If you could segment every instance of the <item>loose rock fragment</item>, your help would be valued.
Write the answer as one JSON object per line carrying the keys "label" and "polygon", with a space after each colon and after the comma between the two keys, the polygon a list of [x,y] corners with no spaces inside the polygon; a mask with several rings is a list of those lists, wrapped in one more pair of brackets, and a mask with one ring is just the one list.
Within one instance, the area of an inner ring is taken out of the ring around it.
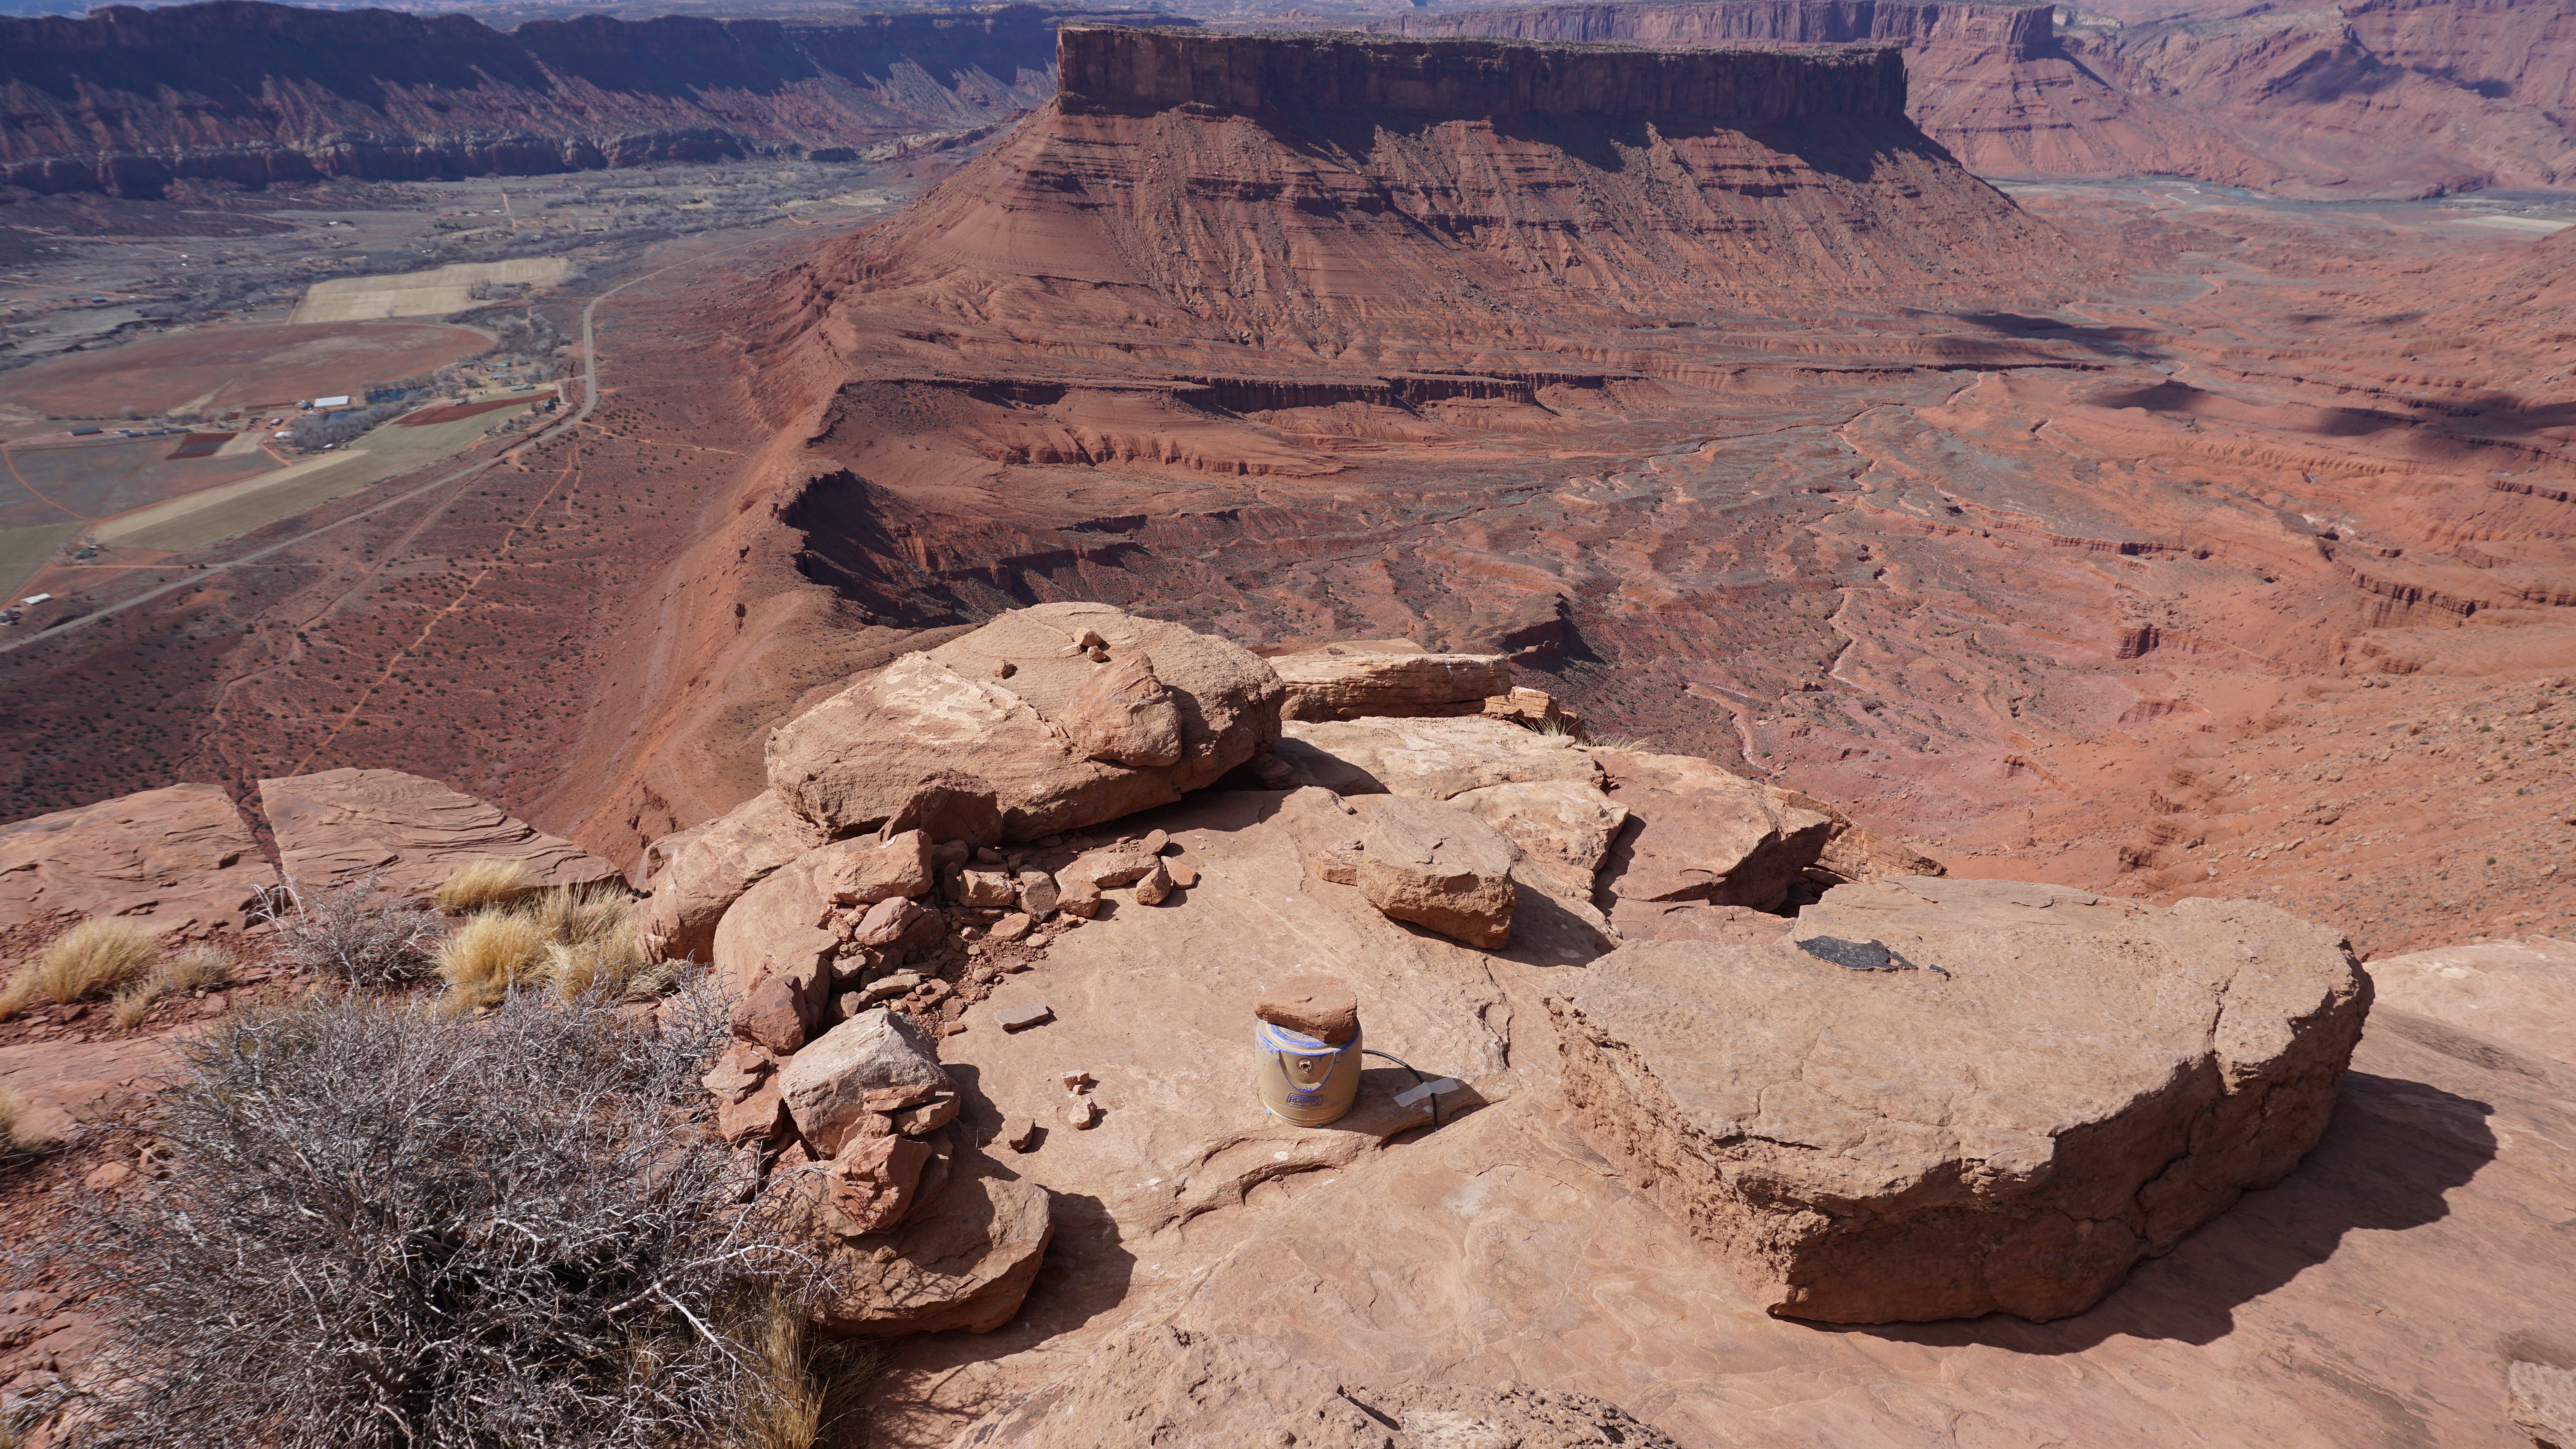
{"label": "loose rock fragment", "polygon": [[869,1111],[866,1100],[869,1093],[899,1088],[953,1090],[953,1085],[933,1055],[930,1040],[918,1025],[883,1008],[868,1011],[837,1026],[796,1054],[775,1078],[798,1133],[819,1153],[836,1154],[858,1118]]}
{"label": "loose rock fragment", "polygon": [[990,939],[999,942],[1008,943],[1020,941],[1028,935],[1034,925],[1027,914],[1013,913],[1004,916],[993,924],[989,933]]}
{"label": "loose rock fragment", "polygon": [[1052,1017],[1051,1009],[1043,1003],[1030,1003],[1004,1009],[997,1016],[998,1023],[1007,1031],[1019,1031],[1046,1021]]}
{"label": "loose rock fragment", "polygon": [[1351,989],[1337,977],[1320,973],[1290,975],[1262,993],[1254,1004],[1255,1017],[1335,1046],[1349,1042],[1358,1029],[1357,1000]]}
{"label": "loose rock fragment", "polygon": [[1135,897],[1139,904],[1151,906],[1160,904],[1169,899],[1175,887],[1172,878],[1159,859],[1150,870],[1135,883]]}
{"label": "loose rock fragment", "polygon": [[1097,1104],[1087,1099],[1079,1099],[1066,1108],[1065,1121],[1076,1130],[1090,1130],[1099,1119],[1100,1113]]}
{"label": "loose rock fragment", "polygon": [[1039,1129],[1035,1119],[1023,1116],[1006,1119],[1001,1127],[998,1140],[1015,1152],[1026,1153],[1034,1149]]}

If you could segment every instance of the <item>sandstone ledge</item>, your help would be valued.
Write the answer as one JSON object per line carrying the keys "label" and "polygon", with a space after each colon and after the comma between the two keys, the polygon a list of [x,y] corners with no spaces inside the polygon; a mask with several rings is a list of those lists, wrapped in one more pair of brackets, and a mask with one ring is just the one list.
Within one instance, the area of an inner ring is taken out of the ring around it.
{"label": "sandstone ledge", "polygon": [[2080,1312],[2249,1190],[2279,1182],[2321,1135],[2369,1004],[2369,986],[2336,934],[2257,903],[2188,900],[2166,911],[2050,886],[1911,878],[1837,888],[1800,918],[1795,937],[1884,942],[1915,969],[1853,970],[1798,946],[1635,942],[1596,962],[1583,983],[1548,1001],[1559,1025],[1565,1089],[1589,1134],[1632,1183],[1730,1261],[1776,1316],[1854,1323],[1933,1320],[2005,1311],[2041,1321]]}

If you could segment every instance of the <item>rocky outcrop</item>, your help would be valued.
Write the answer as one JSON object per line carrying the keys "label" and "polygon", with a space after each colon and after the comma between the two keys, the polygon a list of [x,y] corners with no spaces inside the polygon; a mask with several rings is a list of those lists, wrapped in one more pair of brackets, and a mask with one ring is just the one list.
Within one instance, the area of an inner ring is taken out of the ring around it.
{"label": "rocky outcrop", "polygon": [[1180,29],[1146,29],[1068,23],[1059,30],[1059,100],[1066,114],[1142,114],[1191,105],[1226,111],[1376,111],[1447,116],[1654,117],[1666,123],[1700,117],[1744,125],[1813,116],[1901,118],[1905,100],[1904,69],[1896,48],[1672,50],[1474,38],[1420,40],[1339,33],[1228,35]]}
{"label": "rocky outcrop", "polygon": [[1573,892],[1588,897],[1593,891],[1596,875],[1628,818],[1628,808],[1591,785],[1571,780],[1555,779],[1480,787],[1457,794],[1450,802],[1492,826],[1521,851],[1531,866],[1559,878]]}
{"label": "rocky outcrop", "polygon": [[2576,941],[2544,936],[2530,936],[2375,958],[2366,967],[2374,986],[2374,1009],[2403,1012],[2471,1032],[2537,1058],[2576,1067]]}
{"label": "rocky outcrop", "polygon": [[138,916],[168,930],[239,928],[245,924],[259,887],[276,883],[278,873],[263,857],[244,817],[221,786],[184,783],[0,825],[0,932],[33,923],[93,916]]}
{"label": "rocky outcrop", "polygon": [[[1610,798],[1627,811],[1627,821],[1607,853],[1604,881],[1619,901],[1611,916],[1624,930],[1663,917],[1660,907],[1685,902],[1769,910],[1778,908],[1847,821],[1829,807],[1796,792],[1753,782],[1697,757],[1606,750],[1594,752],[1605,771]],[[1640,935],[1663,936],[1666,930],[1640,931]]]}
{"label": "rocky outcrop", "polygon": [[623,880],[616,866],[483,802],[428,779],[394,770],[343,768],[308,775],[260,780],[261,804],[278,845],[282,874],[301,887],[328,887],[376,877],[383,888],[411,898],[427,898],[460,867],[485,858],[521,861],[538,887],[559,887]]}
{"label": "rocky outcrop", "polygon": [[1951,42],[1982,44],[2018,59],[2036,58],[2054,50],[2051,6],[2035,4],[1946,3],[1942,0],[1684,0],[1645,3],[1542,4],[1506,9],[1438,12],[1359,22],[1354,29],[1397,33],[1411,37],[1504,36],[1532,41],[1633,42],[1675,45],[1706,45],[1745,41],[1836,43],[1878,41],[1917,44]]}
{"label": "rocky outcrop", "polygon": [[1270,662],[1286,689],[1281,718],[1296,721],[1348,720],[1364,717],[1412,717],[1466,715],[1481,712],[1485,700],[1511,689],[1509,663],[1500,655],[1428,653],[1407,641],[1356,641],[1271,657]]}
{"label": "rocky outcrop", "polygon": [[837,1157],[849,1136],[880,1136],[872,1119],[955,1089],[939,1065],[928,1037],[907,1018],[880,1007],[843,1022],[791,1058],[780,1071],[781,1096],[802,1140],[820,1157]]}
{"label": "rocky outcrop", "polygon": [[1344,795],[1387,793],[1431,800],[1448,800],[1474,790],[1503,785],[1555,781],[1598,787],[1602,768],[1569,738],[1542,735],[1499,720],[1468,717],[1288,723],[1272,753],[1295,772],[1297,784],[1317,786]]}
{"label": "rocky outcrop", "polygon": [[1098,604],[1068,603],[1017,610],[926,653],[909,654],[867,675],[779,729],[768,746],[769,783],[799,813],[832,834],[917,825],[937,839],[1027,840],[1131,814],[1211,783],[1276,740],[1281,686],[1266,663],[1228,642]]}
{"label": "rocky outcrop", "polygon": [[671,959],[708,959],[712,954],[717,924],[734,901],[767,875],[823,842],[824,832],[789,808],[775,791],[763,791],[718,819],[655,844],[668,858],[649,877],[650,898],[641,927],[648,949]]}
{"label": "rocky outcrop", "polygon": [[2059,887],[1907,878],[1836,889],[1798,919],[1795,941],[1756,948],[1632,942],[1548,1001],[1559,1026],[1567,1092],[1591,1137],[1633,1183],[1727,1260],[1775,1315],[1845,1323],[1916,1321],[2008,1312],[2043,1321],[2084,1311],[2112,1290],[2140,1259],[2166,1252],[2248,1190],[2281,1181],[2322,1133],[2370,1002],[2369,986],[2337,935],[2260,904],[2192,899],[2164,911]]}

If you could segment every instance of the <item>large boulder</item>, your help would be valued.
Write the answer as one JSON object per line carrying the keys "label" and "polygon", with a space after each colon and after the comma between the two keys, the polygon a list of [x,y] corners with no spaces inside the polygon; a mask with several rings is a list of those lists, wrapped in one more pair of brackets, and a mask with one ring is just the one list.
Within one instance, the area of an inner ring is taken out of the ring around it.
{"label": "large boulder", "polygon": [[1693,902],[1767,910],[1779,908],[1840,827],[1849,825],[1838,813],[1802,794],[1748,780],[1702,758],[1615,750],[1593,752],[1607,774],[1609,797],[1626,809],[1629,817],[1603,863],[1605,882],[1618,900],[1611,917],[1628,936],[1652,936],[1649,924],[1661,911],[1621,911],[1631,903]]}
{"label": "large boulder", "polygon": [[1604,777],[1590,754],[1566,737],[1543,735],[1493,718],[1419,718],[1287,723],[1273,753],[1294,772],[1296,784],[1318,786],[1342,795],[1384,793],[1445,801],[1471,790],[1515,783],[1562,781],[1598,787]]}
{"label": "large boulder", "polygon": [[1013,1318],[1035,1279],[1053,1232],[1051,1198],[1046,1188],[1015,1176],[979,1151],[958,1150],[939,1184],[890,1231],[833,1241],[825,1251],[823,1290],[816,1305],[816,1321],[826,1332],[849,1336],[886,1337],[957,1330],[986,1334]]}
{"label": "large boulder", "polygon": [[823,831],[791,810],[775,791],[762,791],[716,820],[656,842],[646,861],[650,894],[641,931],[649,950],[671,959],[707,959],[712,953],[717,926],[729,906],[764,877],[825,841]]}
{"label": "large boulder", "polygon": [[1353,641],[1272,657],[1270,662],[1286,689],[1281,718],[1294,721],[1332,721],[1371,717],[1444,717],[1479,714],[1488,698],[1505,695],[1512,685],[1508,662],[1499,654],[1433,654],[1407,641]]}
{"label": "large boulder", "polygon": [[935,839],[1026,840],[1098,823],[1176,800],[1253,758],[1277,739],[1281,685],[1268,664],[1230,642],[1098,604],[1064,602],[1015,611],[926,653],[909,654],[867,675],[777,730],[767,750],[769,783],[801,814],[835,836],[883,827],[924,829]]}
{"label": "large boulder", "polygon": [[33,922],[96,916],[135,916],[169,931],[242,927],[261,887],[275,883],[278,875],[262,855],[248,823],[221,786],[180,783],[0,826],[0,931]]}
{"label": "large boulder", "polygon": [[1375,802],[1356,868],[1355,883],[1370,902],[1390,918],[1407,921],[1472,946],[1495,949],[1509,941],[1517,892],[1511,873],[1517,854],[1509,840],[1474,815],[1445,803],[1398,797]]}
{"label": "large boulder", "polygon": [[1591,1138],[1634,1184],[1732,1263],[1774,1315],[1860,1324],[1972,1317],[2000,1310],[2043,1321],[2085,1311],[2146,1257],[2163,1253],[2249,1190],[2281,1181],[2322,1134],[2370,1002],[2369,985],[2338,935],[2261,904],[2193,899],[2165,911],[2055,886],[1905,878],[1837,888],[1799,917],[1795,940],[1764,946],[1634,942],[1603,958],[1548,1004],[1558,1023],[1566,1092]]}
{"label": "large boulder", "polygon": [[305,775],[260,780],[261,803],[279,848],[283,875],[302,887],[329,887],[377,876],[384,889],[406,898],[426,899],[461,866],[483,859],[520,860],[538,887],[561,887],[624,879],[617,867],[566,840],[547,834],[483,801],[422,777],[395,770],[343,768]]}

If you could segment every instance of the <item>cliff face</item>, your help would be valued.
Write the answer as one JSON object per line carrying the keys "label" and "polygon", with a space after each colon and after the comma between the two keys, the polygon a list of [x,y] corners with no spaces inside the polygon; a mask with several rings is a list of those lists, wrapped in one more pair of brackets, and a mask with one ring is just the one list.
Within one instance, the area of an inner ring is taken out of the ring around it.
{"label": "cliff face", "polygon": [[1696,3],[1539,5],[1506,10],[1426,14],[1373,22],[1358,28],[1417,36],[1501,35],[1544,41],[1632,41],[1665,44],[1706,44],[1746,40],[1825,43],[1877,40],[1910,43],[1953,42],[1988,46],[2017,58],[2036,58],[2054,51],[2051,6],[1895,2],[1891,0],[1700,0]]}
{"label": "cliff face", "polygon": [[1031,328],[1068,326],[1076,295],[1107,306],[1097,325],[1155,314],[1155,336],[1213,333],[1335,355],[1356,345],[1414,346],[1436,337],[1550,330],[1579,313],[1601,325],[1665,308],[1694,310],[1712,295],[1978,287],[2022,275],[2046,246],[2027,217],[1926,139],[1904,116],[1905,77],[1893,47],[1672,49],[1480,39],[1418,40],[1345,33],[1223,34],[1066,24],[1060,34],[1060,97],[934,193],[815,270],[820,292],[866,291],[868,313],[972,290],[990,318],[1025,289]]}
{"label": "cliff face", "polygon": [[2053,7],[1847,0],[1677,0],[1673,3],[1559,4],[1389,17],[1365,28],[1410,36],[1503,36],[1523,39],[1697,44],[1751,41],[1822,44],[1877,40],[1903,45],[1913,120],[1978,174],[2002,177],[2093,177],[2174,174],[2296,195],[2421,195],[2491,186],[2553,187],[2575,182],[2576,7],[2525,0],[2362,0],[2338,9],[2213,6],[2150,24],[2082,24],[2058,31]]}
{"label": "cliff face", "polygon": [[152,194],[174,177],[206,177],[255,184],[333,174],[388,179],[545,172],[763,154],[797,156],[870,144],[904,134],[985,124],[1041,102],[1049,90],[1056,12],[1031,6],[867,16],[842,24],[587,17],[497,32],[466,16],[311,10],[237,0],[160,9],[106,8],[83,18],[0,20],[0,182],[40,190]]}
{"label": "cliff face", "polygon": [[1142,114],[1193,105],[1240,112],[1357,110],[1468,117],[1550,116],[1721,118],[1744,123],[1823,115],[1891,119],[1903,116],[1906,78],[1894,47],[1854,48],[1823,53],[1752,49],[1651,50],[1642,47],[1543,45],[1508,39],[1423,41],[1338,33],[1248,35],[1068,24],[1060,31],[1059,82],[1065,114]]}

